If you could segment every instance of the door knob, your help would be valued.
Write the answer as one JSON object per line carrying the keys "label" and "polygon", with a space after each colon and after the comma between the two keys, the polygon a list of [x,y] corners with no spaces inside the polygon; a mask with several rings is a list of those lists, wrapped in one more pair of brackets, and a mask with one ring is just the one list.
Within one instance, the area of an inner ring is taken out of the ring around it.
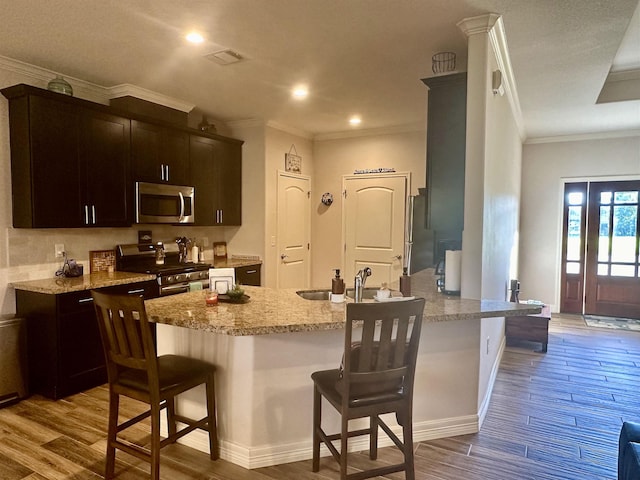
{"label": "door knob", "polygon": [[281,254],[280,257],[283,261],[285,258],[288,258],[288,255],[284,254]]}
{"label": "door knob", "polygon": [[402,259],[402,255],[397,255],[392,257],[395,259],[400,260]]}

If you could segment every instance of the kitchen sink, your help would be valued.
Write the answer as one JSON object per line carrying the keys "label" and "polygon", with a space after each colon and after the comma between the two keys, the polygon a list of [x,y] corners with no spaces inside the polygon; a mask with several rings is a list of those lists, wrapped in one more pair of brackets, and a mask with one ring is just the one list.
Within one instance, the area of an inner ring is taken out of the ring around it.
{"label": "kitchen sink", "polygon": [[[310,290],[300,290],[296,292],[299,296],[307,300],[329,300],[331,291],[330,289],[314,289]],[[379,289],[376,287],[372,287],[368,288],[364,288],[362,299],[373,299]],[[345,294],[346,292],[346,297],[353,299],[354,297],[354,288],[347,288]]]}
{"label": "kitchen sink", "polygon": [[320,289],[314,290],[301,290],[296,292],[299,296],[307,300],[329,300],[329,296],[332,290]]}

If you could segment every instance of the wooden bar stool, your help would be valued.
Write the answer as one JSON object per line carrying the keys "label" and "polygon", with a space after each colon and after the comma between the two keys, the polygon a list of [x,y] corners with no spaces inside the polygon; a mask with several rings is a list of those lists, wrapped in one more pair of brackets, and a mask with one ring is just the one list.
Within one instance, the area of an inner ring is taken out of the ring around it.
{"label": "wooden bar stool", "polygon": [[[165,355],[158,357],[142,297],[131,295],[113,295],[92,291],[106,360],[110,398],[105,479],[112,479],[114,475],[116,448],[151,463],[151,479],[159,480],[160,449],[198,428],[209,432],[210,457],[213,461],[218,458],[217,430],[215,411],[214,366],[203,361],[178,355]],[[206,384],[207,416],[199,420],[194,420],[176,414],[174,400],[177,395],[201,384]],[[149,450],[141,446],[119,440],[118,433],[151,416],[151,445]],[[118,425],[118,411],[120,394],[149,404],[151,409]],[[160,413],[165,407],[167,411],[169,437],[160,440]],[[188,426],[177,432],[177,421]]]}
{"label": "wooden bar stool", "polygon": [[[319,471],[320,446],[322,441],[340,465],[340,478],[354,480],[386,475],[393,472],[405,471],[405,478],[411,480],[415,478],[414,467],[412,419],[413,385],[425,300],[421,298],[399,302],[377,303],[352,303],[347,305],[343,363],[339,369],[320,371],[312,373],[314,385],[313,440],[313,472]],[[403,453],[404,461],[398,464],[381,466],[347,475],[348,438],[365,435],[369,435],[369,458],[376,461],[378,442],[378,426],[382,429]],[[322,428],[321,419],[323,397],[341,414],[341,433],[328,435]],[[397,420],[403,431],[402,442],[379,416],[386,413],[395,413]],[[348,420],[369,417],[369,428],[349,431]],[[340,440],[340,452],[331,442]]]}

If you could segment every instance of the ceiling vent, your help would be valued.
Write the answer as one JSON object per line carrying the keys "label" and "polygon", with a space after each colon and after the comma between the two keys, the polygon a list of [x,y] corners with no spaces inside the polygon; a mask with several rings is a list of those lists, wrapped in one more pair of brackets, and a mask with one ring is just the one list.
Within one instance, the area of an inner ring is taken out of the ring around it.
{"label": "ceiling vent", "polygon": [[206,58],[212,61],[221,65],[227,65],[239,62],[244,58],[238,53],[232,50],[228,49],[205,55],[205,59]]}

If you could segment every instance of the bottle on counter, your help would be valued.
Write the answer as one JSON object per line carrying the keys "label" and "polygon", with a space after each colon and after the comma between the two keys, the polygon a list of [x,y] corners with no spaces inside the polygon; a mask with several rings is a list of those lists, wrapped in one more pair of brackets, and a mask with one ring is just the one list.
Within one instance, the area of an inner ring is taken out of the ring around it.
{"label": "bottle on counter", "polygon": [[345,287],[344,280],[340,276],[340,270],[335,268],[335,276],[332,280],[331,301],[335,303],[340,303],[344,301],[344,297]]}
{"label": "bottle on counter", "polygon": [[409,274],[408,276],[408,270],[406,267],[403,269],[403,273],[400,279],[400,290],[404,298],[405,297],[411,296],[411,278]]}

